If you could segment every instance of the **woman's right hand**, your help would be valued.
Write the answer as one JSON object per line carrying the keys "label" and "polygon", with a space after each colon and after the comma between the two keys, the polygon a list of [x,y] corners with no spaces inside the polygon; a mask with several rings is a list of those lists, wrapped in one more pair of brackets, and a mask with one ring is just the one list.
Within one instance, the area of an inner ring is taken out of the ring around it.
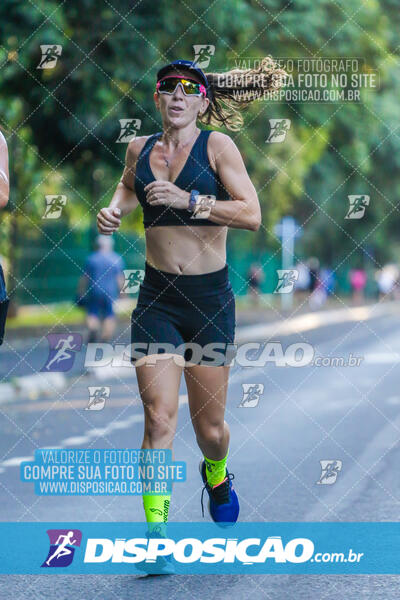
{"label": "woman's right hand", "polygon": [[117,231],[121,224],[121,210],[118,208],[111,208],[107,207],[100,210],[97,216],[97,225],[99,233],[105,235],[111,235],[116,231]]}

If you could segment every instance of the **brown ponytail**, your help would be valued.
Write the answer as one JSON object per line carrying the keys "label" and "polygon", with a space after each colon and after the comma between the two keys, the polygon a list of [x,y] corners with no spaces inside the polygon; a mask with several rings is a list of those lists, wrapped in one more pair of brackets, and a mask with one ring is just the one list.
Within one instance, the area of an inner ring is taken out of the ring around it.
{"label": "brown ponytail", "polygon": [[211,89],[212,99],[205,113],[198,120],[206,125],[223,126],[232,131],[237,131],[243,126],[243,118],[240,111],[256,100],[261,98],[267,93],[276,91],[283,87],[287,73],[279,67],[272,57],[268,56],[262,59],[258,68],[240,69],[235,69],[222,73],[205,73]]}

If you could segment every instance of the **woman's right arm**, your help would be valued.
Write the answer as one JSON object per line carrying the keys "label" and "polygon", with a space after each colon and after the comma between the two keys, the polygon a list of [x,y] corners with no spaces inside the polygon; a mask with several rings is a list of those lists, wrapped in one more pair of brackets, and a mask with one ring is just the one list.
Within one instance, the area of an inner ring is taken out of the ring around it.
{"label": "woman's right arm", "polygon": [[106,235],[110,235],[118,229],[121,223],[121,218],[131,212],[137,207],[139,202],[135,193],[134,183],[137,159],[145,142],[145,137],[139,137],[129,142],[126,153],[124,170],[121,179],[117,186],[109,206],[100,210],[97,216],[97,225],[100,233]]}
{"label": "woman's right arm", "polygon": [[9,196],[9,179],[8,156],[8,150],[6,141],[2,133],[0,131],[0,209],[6,206],[8,202]]}

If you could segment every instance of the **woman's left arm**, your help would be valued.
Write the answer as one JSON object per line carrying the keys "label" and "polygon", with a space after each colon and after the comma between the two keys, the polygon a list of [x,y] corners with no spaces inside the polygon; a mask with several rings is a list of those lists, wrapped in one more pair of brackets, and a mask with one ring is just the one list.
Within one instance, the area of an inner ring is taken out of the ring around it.
{"label": "woman's left arm", "polygon": [[2,133],[0,131],[0,208],[5,207],[8,202],[9,196],[9,180],[8,157],[8,150],[6,141]]}
{"label": "woman's left arm", "polygon": [[[215,223],[229,227],[257,231],[261,223],[261,211],[256,191],[249,177],[241,155],[233,140],[227,135],[220,132],[212,132],[209,139],[212,167],[217,171],[222,184],[230,195],[231,200],[217,200],[211,209],[211,213],[207,218]],[[155,180],[148,184],[145,188],[147,202],[153,206],[163,205],[175,207],[179,209],[187,209],[189,205],[190,193],[177,187],[174,183],[162,180]]]}
{"label": "woman's left arm", "polygon": [[231,200],[216,200],[208,219],[216,223],[234,228],[248,229],[254,231],[259,229],[261,222],[261,210],[256,190],[250,179],[238,148],[229,136],[220,132],[213,132],[209,139],[210,149],[221,183],[230,195]]}

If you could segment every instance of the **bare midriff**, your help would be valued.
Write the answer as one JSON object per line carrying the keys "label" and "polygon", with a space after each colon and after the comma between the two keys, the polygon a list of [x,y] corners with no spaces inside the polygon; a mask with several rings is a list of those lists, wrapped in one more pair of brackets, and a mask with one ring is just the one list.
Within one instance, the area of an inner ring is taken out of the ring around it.
{"label": "bare midriff", "polygon": [[226,248],[227,226],[188,226],[168,226],[152,227],[146,230],[146,260],[153,268],[172,273],[191,275],[209,273],[222,269],[226,263]]}

